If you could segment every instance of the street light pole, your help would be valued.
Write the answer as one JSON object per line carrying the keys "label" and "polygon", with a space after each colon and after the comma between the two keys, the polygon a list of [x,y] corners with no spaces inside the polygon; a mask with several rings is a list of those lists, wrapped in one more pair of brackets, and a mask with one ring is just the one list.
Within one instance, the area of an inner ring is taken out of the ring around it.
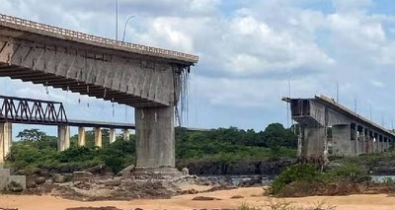
{"label": "street light pole", "polygon": [[136,16],[134,16],[133,15],[129,17],[125,22],[123,34],[122,42],[126,41],[125,40],[126,28],[129,21],[130,20]]}
{"label": "street light pole", "polygon": [[116,41],[118,41],[118,12],[119,14],[118,0],[116,0]]}

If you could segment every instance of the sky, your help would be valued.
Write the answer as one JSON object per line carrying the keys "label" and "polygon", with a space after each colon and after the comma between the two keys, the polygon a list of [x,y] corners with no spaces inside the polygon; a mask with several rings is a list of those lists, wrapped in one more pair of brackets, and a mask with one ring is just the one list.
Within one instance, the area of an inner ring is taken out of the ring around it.
{"label": "sky", "polygon": [[[339,98],[339,102],[391,129],[393,118],[395,121],[395,99],[392,85],[395,78],[395,1],[391,0],[135,0],[119,0],[119,17],[118,38],[122,39],[125,30],[125,41],[185,52],[197,55],[201,58],[191,71],[189,85],[188,109],[184,126],[202,128],[211,128],[235,126],[244,129],[263,130],[268,124],[276,122],[290,125],[286,104],[280,100],[283,96],[300,97],[312,97],[323,94],[333,98]],[[0,13],[14,16],[109,38],[116,38],[115,0],[0,0]],[[134,122],[133,108],[111,103],[29,83],[2,78],[0,82],[0,94],[60,101],[65,104],[68,117],[76,119],[122,122]],[[44,128],[47,132],[55,134],[56,128]],[[15,126],[14,132],[30,126]],[[126,25],[125,22],[130,16],[135,16]]]}

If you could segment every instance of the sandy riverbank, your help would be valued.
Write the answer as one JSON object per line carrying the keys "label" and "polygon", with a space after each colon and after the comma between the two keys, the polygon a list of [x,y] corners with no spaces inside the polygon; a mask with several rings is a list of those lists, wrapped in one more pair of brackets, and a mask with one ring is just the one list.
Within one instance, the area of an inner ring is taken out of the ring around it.
{"label": "sandy riverbank", "polygon": [[[149,209],[173,209],[177,210],[192,209],[234,209],[243,202],[256,206],[263,206],[269,203],[269,198],[261,195],[263,191],[261,187],[255,188],[243,188],[232,190],[203,193],[196,195],[186,195],[178,196],[165,200],[144,200],[122,201],[109,201],[85,202],[73,201],[51,196],[31,196],[25,195],[21,196],[11,195],[0,195],[0,208],[17,208],[20,210],[41,210],[45,209],[52,210],[63,210],[67,208],[78,207],[92,207],[113,206],[121,209],[132,210],[136,208]],[[341,196],[327,196],[299,198],[283,199],[279,199],[288,202],[293,202],[297,205],[309,205],[318,203],[322,201],[332,205],[337,206],[336,210],[384,210],[395,209],[395,198],[382,195],[363,195]],[[223,200],[209,201],[191,201],[195,196],[208,196],[218,198]],[[229,199],[236,195],[242,195],[245,199]],[[278,199],[273,199],[274,202]]]}

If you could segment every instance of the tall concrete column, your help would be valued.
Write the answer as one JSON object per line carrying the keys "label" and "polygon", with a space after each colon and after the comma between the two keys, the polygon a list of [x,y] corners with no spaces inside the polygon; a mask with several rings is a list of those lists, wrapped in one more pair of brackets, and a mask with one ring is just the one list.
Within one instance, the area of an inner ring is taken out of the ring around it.
{"label": "tall concrete column", "polygon": [[94,127],[95,139],[95,147],[100,147],[101,149],[102,145],[102,132],[100,127],[96,127],[95,129]]}
{"label": "tall concrete column", "polygon": [[130,139],[130,129],[123,129],[123,137],[124,141],[129,141]]}
{"label": "tall concrete column", "polygon": [[58,128],[58,149],[59,151],[63,151],[69,148],[70,146],[70,127],[66,125],[59,125]]}
{"label": "tall concrete column", "polygon": [[351,126],[349,125],[335,125],[333,126],[332,127],[332,133],[334,145],[333,148],[333,154],[336,156],[355,156],[355,142],[356,140],[351,141]]}
{"label": "tall concrete column", "polygon": [[379,140],[378,143],[379,141],[378,147],[378,151],[379,153],[383,152],[383,140],[382,136],[379,136]]}
{"label": "tall concrete column", "polygon": [[5,162],[6,158],[10,152],[10,151],[12,144],[12,123],[10,122],[3,122],[5,123],[0,123],[0,164]]}
{"label": "tall concrete column", "polygon": [[109,138],[110,144],[114,143],[116,140],[116,129],[115,128],[111,128],[109,134]]}
{"label": "tall concrete column", "polygon": [[85,127],[79,127],[78,130],[78,145],[82,147],[86,146],[86,138]]}
{"label": "tall concrete column", "polygon": [[174,106],[170,107],[152,108],[136,108],[135,111],[136,139],[136,174],[139,171],[158,171],[162,173],[169,173],[176,172],[175,167],[175,157],[174,112]]}
{"label": "tall concrete column", "polygon": [[323,158],[324,156],[325,144],[325,131],[326,129],[322,127],[318,128],[304,128],[303,136],[301,144],[301,153],[300,157],[303,158]]}

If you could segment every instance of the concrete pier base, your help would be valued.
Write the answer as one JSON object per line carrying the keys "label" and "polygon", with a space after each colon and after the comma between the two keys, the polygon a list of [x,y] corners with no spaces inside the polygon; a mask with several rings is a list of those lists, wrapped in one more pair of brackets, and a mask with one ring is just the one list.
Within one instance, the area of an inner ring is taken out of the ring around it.
{"label": "concrete pier base", "polygon": [[86,146],[86,137],[85,128],[83,127],[79,127],[78,130],[78,145],[82,147],[85,146]]}
{"label": "concrete pier base", "polygon": [[175,169],[175,152],[174,119],[174,107],[162,107],[160,108],[136,108],[135,111],[136,139],[136,165],[134,174],[138,175],[147,174],[156,174],[173,176],[181,173]]}
{"label": "concrete pier base", "polygon": [[65,125],[59,125],[58,128],[58,149],[59,151],[63,151],[69,148],[70,146],[70,127]]}
{"label": "concrete pier base", "polygon": [[6,158],[10,152],[10,151],[12,144],[12,123],[8,122],[4,122],[6,123],[0,123],[0,164],[4,163],[6,159]]}
{"label": "concrete pier base", "polygon": [[109,134],[109,140],[110,144],[114,143],[116,140],[116,129],[112,128],[111,127]]}
{"label": "concrete pier base", "polygon": [[325,144],[325,128],[321,127],[323,128],[305,128],[304,131],[304,137],[302,140],[300,149],[301,153],[300,157],[303,158],[322,158],[324,154]]}
{"label": "concrete pier base", "polygon": [[101,128],[97,127],[95,129],[94,127],[95,139],[95,147],[100,147],[101,149],[102,145],[102,133]]}

